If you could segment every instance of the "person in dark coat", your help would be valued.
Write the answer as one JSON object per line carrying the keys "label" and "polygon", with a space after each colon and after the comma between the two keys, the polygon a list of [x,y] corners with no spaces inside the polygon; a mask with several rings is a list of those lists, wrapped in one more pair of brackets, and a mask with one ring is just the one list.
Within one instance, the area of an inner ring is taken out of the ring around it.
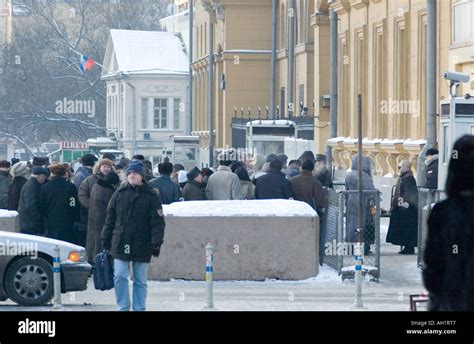
{"label": "person in dark coat", "polygon": [[295,200],[301,201],[306,203],[310,205],[320,216],[324,213],[325,203],[325,196],[324,191],[319,181],[313,177],[312,172],[314,168],[314,164],[309,158],[303,162],[300,175],[294,177],[290,179],[290,182]]}
{"label": "person in dark coat", "polygon": [[81,184],[85,179],[93,174],[93,168],[95,164],[98,160],[94,155],[90,154],[86,154],[81,158],[81,162],[82,166],[78,168],[79,169],[75,172],[74,183],[78,191]]}
{"label": "person in dark coat", "polygon": [[11,181],[11,177],[9,173],[10,166],[10,162],[5,160],[1,161],[0,162],[0,209],[6,209],[7,207],[7,197],[8,187]]}
{"label": "person in dark coat", "polygon": [[10,174],[12,178],[12,183],[8,186],[7,195],[7,210],[18,210],[18,206],[20,197],[20,193],[23,186],[27,181],[27,177],[29,173],[29,170],[26,163],[18,162],[10,168]]}
{"label": "person in dark coat", "polygon": [[426,168],[426,181],[424,187],[430,189],[438,189],[438,166],[439,150],[432,148],[427,151],[426,156],[425,162]]}
{"label": "person in dark coat", "polygon": [[333,188],[333,185],[331,171],[329,171],[326,165],[327,161],[327,159],[326,155],[320,154],[316,154],[315,159],[315,164],[314,177],[320,182],[323,187],[329,188]]}
{"label": "person in dark coat", "polygon": [[[346,225],[345,242],[358,242],[358,220],[359,198],[357,193],[349,193],[346,198]],[[375,206],[375,194],[370,194],[364,193],[363,202],[364,209],[362,210],[363,215],[362,224],[364,231],[364,235],[363,239],[365,244],[364,246],[365,254],[369,253],[370,246],[374,241],[374,237],[372,232],[373,214],[373,210]],[[371,159],[363,155],[362,160],[363,169],[362,176],[362,186],[363,190],[376,190],[373,183],[371,171]],[[345,181],[345,186],[346,190],[358,190],[358,155],[356,154],[352,159],[351,171],[347,175]]]}
{"label": "person in dark coat", "polygon": [[88,259],[91,264],[94,264],[96,255],[102,250],[101,239],[101,235],[102,229],[105,223],[106,211],[109,202],[117,186],[121,182],[118,175],[115,171],[111,171],[102,178],[97,179],[97,181],[92,187],[89,200],[87,237],[86,244],[86,250]]}
{"label": "person in dark coat", "polygon": [[19,204],[18,209],[20,225],[20,232],[25,234],[40,235],[43,233],[43,216],[41,212],[40,201],[40,193],[41,187],[49,176],[49,171],[43,167],[36,166],[32,168],[32,175],[23,186],[20,193]]}
{"label": "person in dark coat", "polygon": [[183,189],[183,195],[184,201],[192,201],[205,200],[206,196],[205,189],[202,184],[202,180],[203,178],[200,170],[196,166],[192,170],[187,173],[188,182],[186,184]]}
{"label": "person in dark coat", "polygon": [[181,192],[179,186],[172,181],[170,176],[173,170],[173,164],[164,162],[166,163],[160,163],[158,166],[160,177],[154,179],[149,182],[150,186],[158,190],[160,198],[162,204],[170,204],[174,202],[178,202],[181,197]]}
{"label": "person in dark coat", "polygon": [[399,245],[405,247],[398,253],[405,254],[415,254],[414,249],[417,245],[418,229],[418,194],[416,181],[413,175],[411,162],[407,160],[402,160],[399,164],[399,178],[395,187],[395,192],[392,201],[390,221],[386,241],[395,245]]}
{"label": "person in dark coat", "polygon": [[45,218],[45,225],[48,237],[69,242],[73,242],[73,224],[79,220],[79,202],[77,196],[77,190],[73,183],[66,180],[67,170],[65,166],[61,164],[53,164],[50,169],[53,176],[50,181],[41,187],[40,197],[40,201],[42,212]]}
{"label": "person in dark coat", "polygon": [[474,175],[474,135],[465,135],[456,141],[452,149],[458,153],[456,157],[452,157],[449,164],[447,181],[446,185],[447,199],[435,205],[428,220],[428,234],[424,254],[423,282],[430,296],[429,309],[433,311],[474,311]]}
{"label": "person in dark coat", "polygon": [[113,195],[107,208],[105,223],[101,235],[103,247],[111,252],[114,259],[114,280],[116,300],[120,311],[130,311],[129,282],[129,271],[130,261],[133,272],[133,303],[132,307],[134,311],[144,311],[146,307],[147,281],[148,268],[152,255],[158,258],[164,236],[165,224],[162,206],[157,191],[150,186],[145,180],[145,172],[143,164],[132,161],[127,168],[127,182],[122,184]]}
{"label": "person in dark coat", "polygon": [[277,159],[270,161],[268,172],[257,179],[256,183],[255,194],[255,199],[288,199],[294,196],[293,194],[290,182],[286,178],[284,174],[281,171],[283,165],[281,161]]}
{"label": "person in dark coat", "polygon": [[100,159],[98,163],[94,165],[91,175],[84,179],[80,185],[78,191],[78,197],[80,204],[80,221],[78,224],[76,233],[75,238],[75,243],[81,246],[86,246],[88,223],[88,211],[89,207],[90,195],[93,185],[95,185],[99,179],[104,178],[109,172],[113,171],[115,172],[114,162],[108,159]]}

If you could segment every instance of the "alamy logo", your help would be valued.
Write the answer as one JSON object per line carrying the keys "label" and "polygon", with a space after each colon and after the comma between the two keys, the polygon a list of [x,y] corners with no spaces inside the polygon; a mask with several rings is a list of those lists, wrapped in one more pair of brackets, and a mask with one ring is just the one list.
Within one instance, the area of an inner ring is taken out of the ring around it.
{"label": "alamy logo", "polygon": [[8,238],[7,240],[0,242],[0,256],[16,256],[21,255],[26,256],[30,256],[35,260],[38,256],[38,243],[34,242],[19,242],[15,241],[11,242]]}
{"label": "alamy logo", "polygon": [[55,337],[55,321],[38,321],[30,320],[26,317],[25,321],[20,321],[18,324],[18,334],[46,334],[50,337]]}
{"label": "alamy logo", "polygon": [[67,98],[62,99],[64,100],[59,100],[55,102],[55,107],[56,105],[55,112],[58,114],[84,114],[91,118],[95,116],[95,100],[70,100]]}

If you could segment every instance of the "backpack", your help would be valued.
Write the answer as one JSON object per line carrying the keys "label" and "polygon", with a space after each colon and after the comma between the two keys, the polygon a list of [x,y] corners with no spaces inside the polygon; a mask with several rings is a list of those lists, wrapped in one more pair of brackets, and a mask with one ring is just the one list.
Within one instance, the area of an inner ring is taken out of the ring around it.
{"label": "backpack", "polygon": [[93,273],[93,277],[94,285],[95,289],[103,291],[113,289],[114,287],[113,259],[111,255],[105,250],[99,253],[98,253],[95,259],[95,268]]}

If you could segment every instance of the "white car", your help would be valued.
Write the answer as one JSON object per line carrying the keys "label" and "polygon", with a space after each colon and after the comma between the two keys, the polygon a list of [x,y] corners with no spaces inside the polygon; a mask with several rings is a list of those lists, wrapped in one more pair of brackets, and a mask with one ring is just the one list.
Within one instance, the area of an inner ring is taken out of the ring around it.
{"label": "white car", "polygon": [[0,231],[0,278],[3,282],[0,286],[0,300],[3,301],[9,298],[20,305],[31,306],[43,305],[49,302],[54,296],[53,267],[54,247],[59,246],[60,252],[61,292],[80,291],[87,289],[87,282],[92,270],[91,264],[87,263],[85,248],[67,242],[39,236],[23,234],[12,232]]}

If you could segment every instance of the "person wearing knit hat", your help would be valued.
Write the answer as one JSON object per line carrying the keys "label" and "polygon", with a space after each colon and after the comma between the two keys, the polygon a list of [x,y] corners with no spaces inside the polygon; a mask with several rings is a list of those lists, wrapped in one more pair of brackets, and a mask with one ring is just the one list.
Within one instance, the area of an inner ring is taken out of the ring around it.
{"label": "person wearing knit hat", "polygon": [[10,168],[10,174],[13,178],[12,183],[8,186],[7,195],[7,210],[18,210],[18,208],[20,197],[20,193],[23,186],[27,181],[27,177],[29,172],[27,165],[23,162],[18,162]]}
{"label": "person wearing knit hat", "polygon": [[[113,194],[108,204],[104,226],[101,231],[102,249],[109,250],[113,258],[114,270],[114,283],[116,302],[120,311],[127,311],[131,308],[135,311],[146,311],[146,306],[148,270],[152,255],[158,258],[163,241],[165,228],[164,213],[158,192],[144,179],[145,173],[143,163],[136,161],[132,161],[127,168],[127,183],[123,183]],[[129,282],[130,271],[133,271],[133,297],[130,301]]]}
{"label": "person wearing knit hat", "polygon": [[202,179],[203,177],[200,170],[196,167],[195,167],[187,173],[188,182],[184,185],[183,192],[183,199],[186,201],[191,201],[204,200],[206,199],[204,186],[202,183]]}
{"label": "person wearing knit hat", "polygon": [[135,172],[135,173],[140,175],[143,179],[145,176],[145,172],[143,163],[138,160],[132,160],[128,166],[126,170],[126,175],[128,176],[131,172]]}

